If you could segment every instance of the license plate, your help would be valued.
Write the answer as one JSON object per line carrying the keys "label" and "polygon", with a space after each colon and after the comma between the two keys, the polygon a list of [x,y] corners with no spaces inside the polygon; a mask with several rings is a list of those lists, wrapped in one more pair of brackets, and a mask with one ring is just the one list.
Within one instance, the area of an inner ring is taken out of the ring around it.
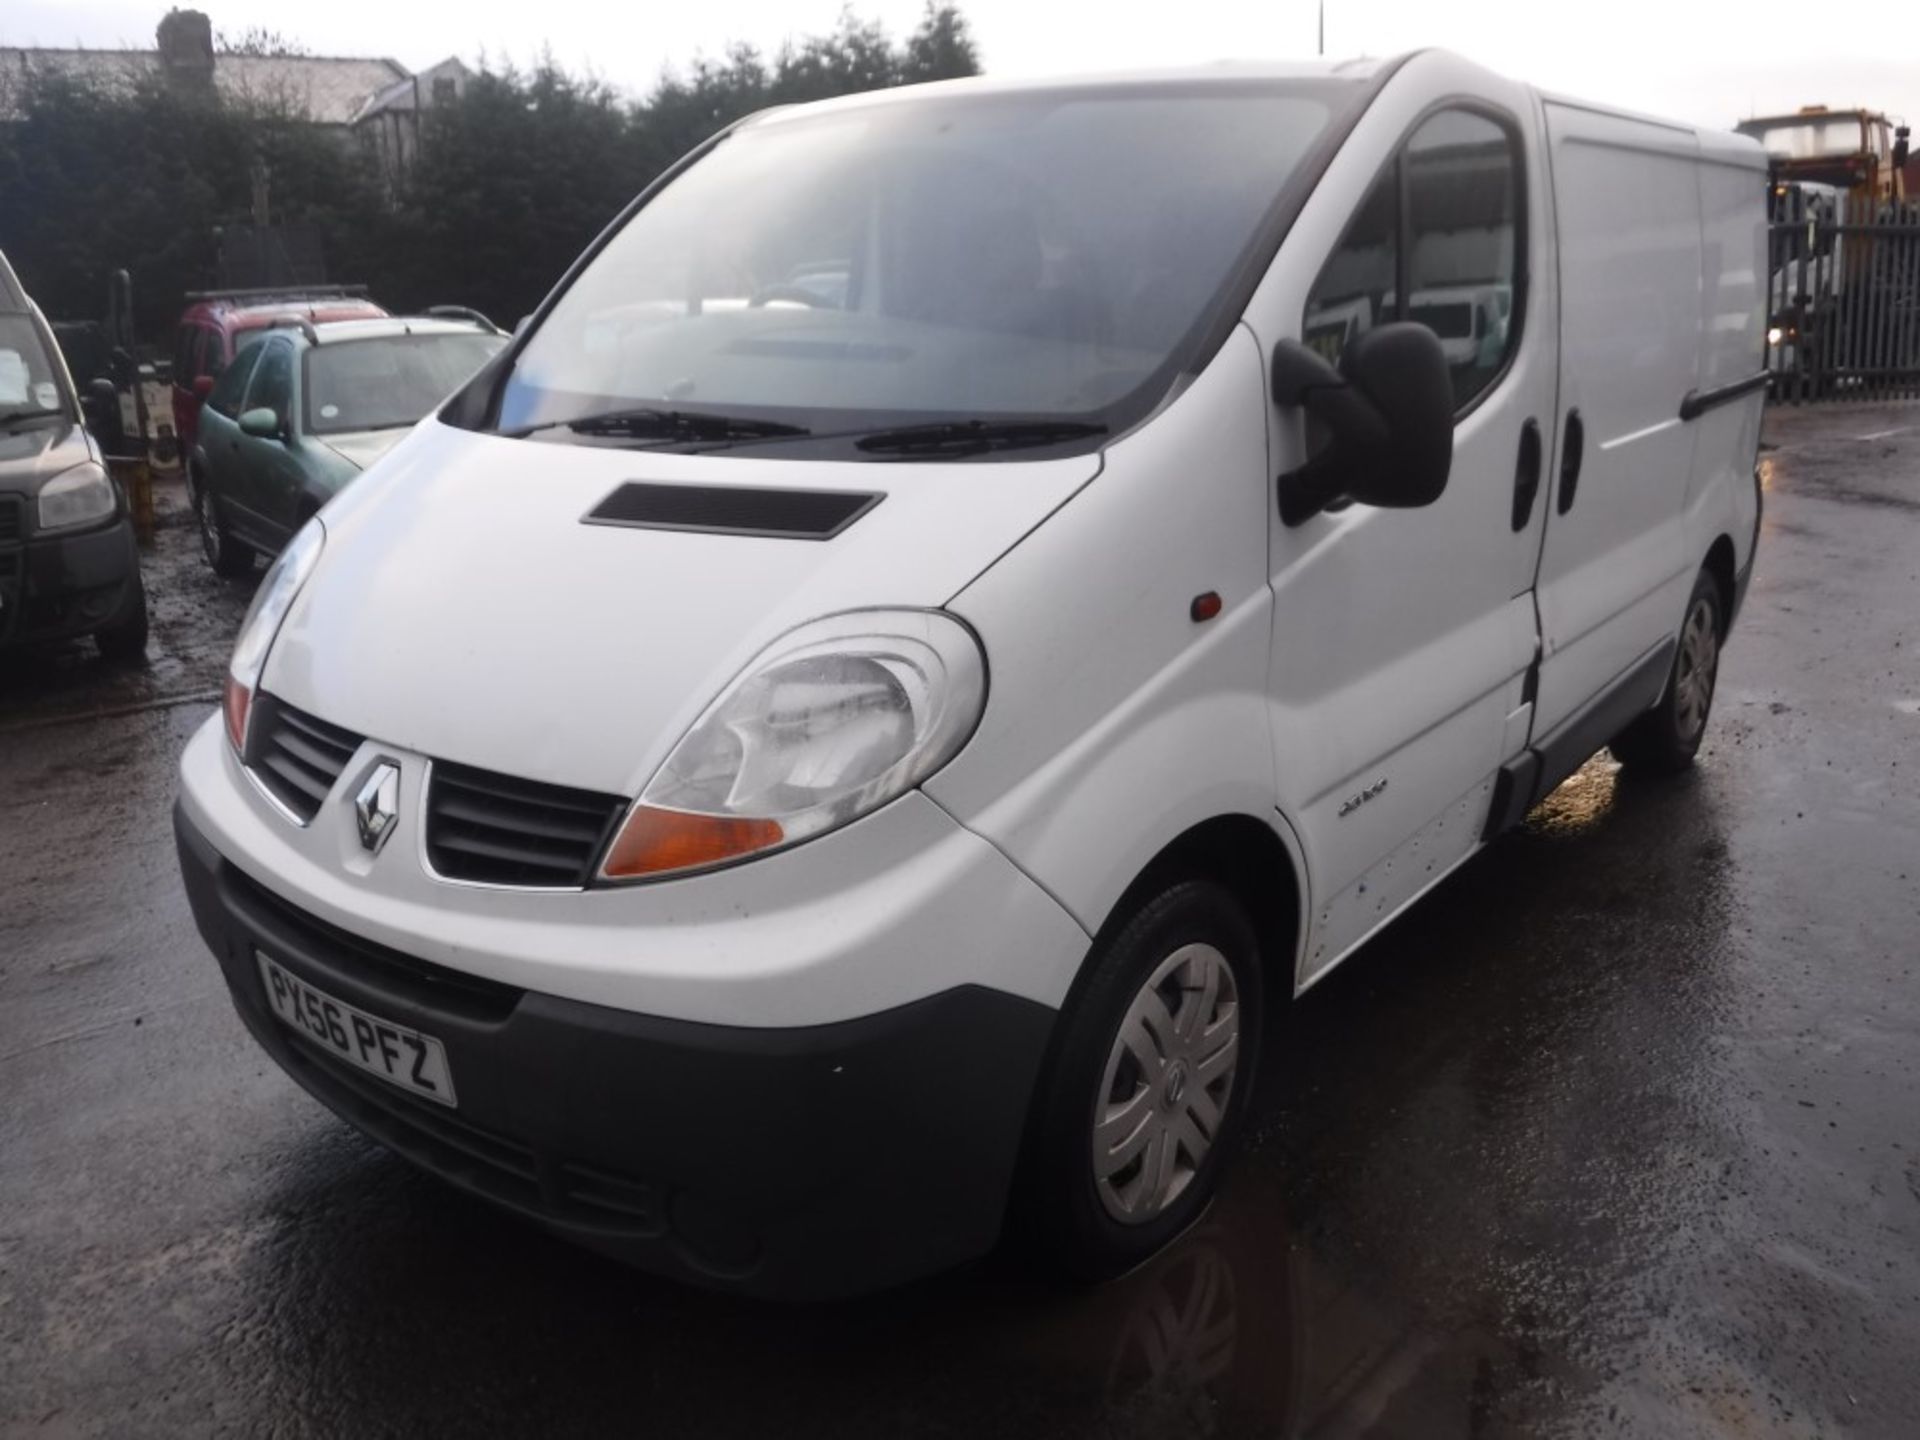
{"label": "license plate", "polygon": [[279,1021],[349,1063],[410,1092],[452,1107],[457,1104],[445,1050],[439,1040],[365,1012],[310,985],[258,950],[255,954],[270,1005]]}

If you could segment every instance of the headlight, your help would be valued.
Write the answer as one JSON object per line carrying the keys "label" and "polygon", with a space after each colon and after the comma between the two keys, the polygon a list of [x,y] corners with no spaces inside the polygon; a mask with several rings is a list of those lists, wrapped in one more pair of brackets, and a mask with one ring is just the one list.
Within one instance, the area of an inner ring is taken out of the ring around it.
{"label": "headlight", "polygon": [[244,753],[247,725],[252,700],[268,654],[282,622],[318,560],[326,534],[317,517],[308,521],[281,553],[262,580],[239,631],[225,685],[224,708],[229,737],[236,751]]}
{"label": "headlight", "polygon": [[1767,341],[1769,345],[1779,346],[1784,334],[1781,327],[1773,326],[1767,332]]}
{"label": "headlight", "polygon": [[631,880],[704,869],[797,843],[863,816],[924,781],[956,754],[978,723],[987,691],[984,659],[972,632],[948,615],[929,611],[866,611],[830,617],[792,631],[760,655],[711,705],[671,753],[630,811],[602,867],[603,879]]}
{"label": "headlight", "polygon": [[41,488],[37,501],[37,528],[43,532],[77,527],[98,522],[113,515],[117,507],[117,496],[113,483],[99,463],[87,461],[53,478]]}

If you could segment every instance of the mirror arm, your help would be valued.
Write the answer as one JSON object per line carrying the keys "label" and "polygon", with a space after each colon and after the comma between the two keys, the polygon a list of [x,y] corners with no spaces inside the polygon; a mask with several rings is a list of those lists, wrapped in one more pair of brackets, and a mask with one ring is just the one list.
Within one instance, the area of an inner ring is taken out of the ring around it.
{"label": "mirror arm", "polygon": [[1282,341],[1274,348],[1270,388],[1277,404],[1301,407],[1327,427],[1333,438],[1327,449],[1296,470],[1277,476],[1276,489],[1281,519],[1290,529],[1304,523],[1349,490],[1354,466],[1384,451],[1390,439],[1385,418],[1367,397],[1319,353],[1296,341]]}
{"label": "mirror arm", "polygon": [[1279,511],[1282,522],[1288,529],[1296,528],[1320,513],[1349,490],[1347,466],[1337,462],[1330,450],[1292,471],[1283,473],[1275,479]]}

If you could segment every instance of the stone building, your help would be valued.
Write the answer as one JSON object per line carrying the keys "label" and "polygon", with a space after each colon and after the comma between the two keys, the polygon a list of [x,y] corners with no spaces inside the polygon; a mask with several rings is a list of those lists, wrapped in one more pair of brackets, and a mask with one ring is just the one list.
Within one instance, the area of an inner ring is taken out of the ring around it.
{"label": "stone building", "polygon": [[418,153],[423,113],[459,95],[472,79],[472,72],[453,56],[417,74],[390,58],[250,54],[217,51],[210,17],[201,11],[174,9],[159,22],[154,50],[17,47],[0,46],[0,122],[18,113],[13,96],[21,80],[36,70],[57,72],[104,85],[129,84],[157,73],[169,85],[215,92],[226,98],[281,106],[319,126],[371,147],[390,183],[404,175]]}

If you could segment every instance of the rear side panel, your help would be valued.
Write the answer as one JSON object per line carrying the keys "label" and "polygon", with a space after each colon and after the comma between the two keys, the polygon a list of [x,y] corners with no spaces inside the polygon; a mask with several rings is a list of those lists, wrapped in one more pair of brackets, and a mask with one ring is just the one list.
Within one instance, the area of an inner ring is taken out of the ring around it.
{"label": "rear side panel", "polygon": [[[1697,392],[1708,397],[1757,377],[1765,367],[1766,292],[1768,269],[1765,196],[1767,179],[1763,151],[1742,136],[1703,134],[1697,179],[1702,219],[1701,330],[1703,343]],[[1764,404],[1764,389],[1752,389],[1733,401],[1703,411],[1689,424],[1695,433],[1692,477],[1685,528],[1687,551],[1696,564],[1721,533],[1734,544],[1737,569],[1749,566],[1756,528],[1758,498],[1752,477]]]}
{"label": "rear side panel", "polygon": [[1632,667],[1676,627],[1699,557],[1688,552],[1681,523],[1693,471],[1695,428],[1680,419],[1682,401],[1701,384],[1702,270],[1698,142],[1693,130],[1549,101],[1545,105],[1552,157],[1561,289],[1562,370],[1558,437],[1544,487],[1549,513],[1537,585],[1544,648],[1533,734],[1548,733]]}

